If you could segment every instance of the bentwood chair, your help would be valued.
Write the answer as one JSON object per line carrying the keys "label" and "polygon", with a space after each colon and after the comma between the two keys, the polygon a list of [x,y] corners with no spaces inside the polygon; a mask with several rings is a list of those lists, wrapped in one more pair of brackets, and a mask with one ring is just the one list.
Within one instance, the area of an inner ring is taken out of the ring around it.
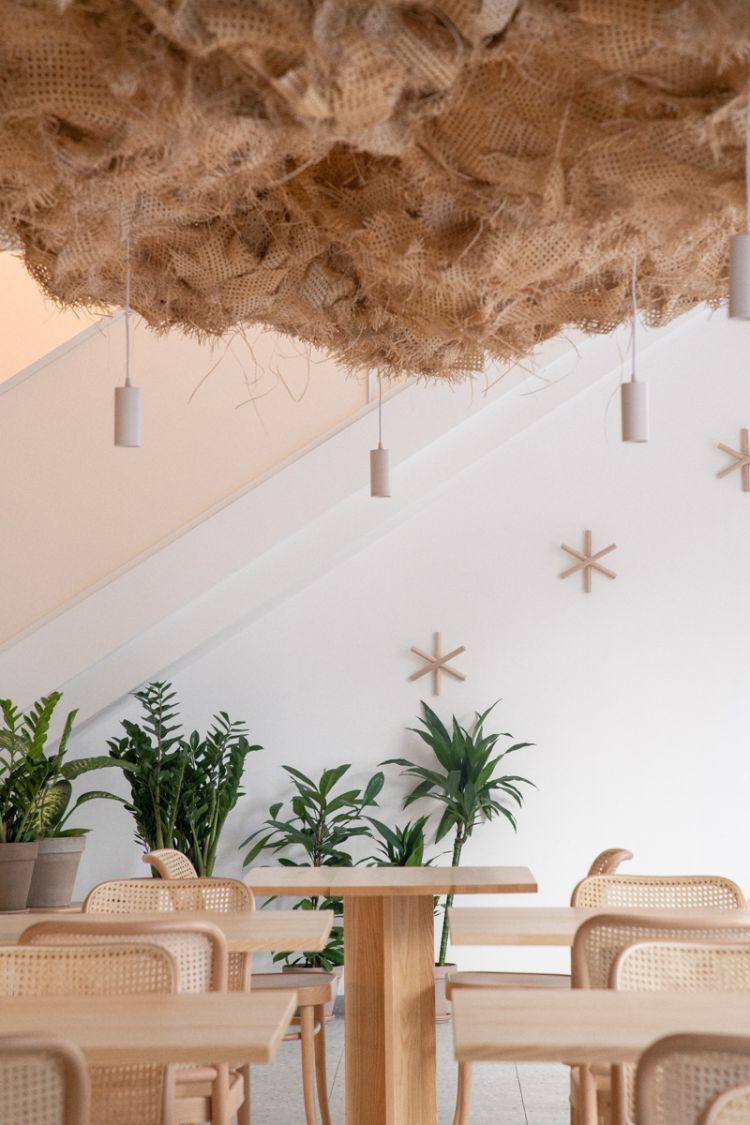
{"label": "bentwood chair", "polygon": [[[168,951],[177,969],[176,990],[182,992],[226,991],[228,951],[224,935],[217,927],[207,922],[170,920],[146,922],[104,922],[93,925],[62,919],[31,925],[19,938],[21,944],[40,946],[83,946],[149,942]],[[181,1066],[172,1069],[174,1085],[167,1125],[183,1125],[210,1120],[213,1125],[229,1125],[230,1118],[237,1113],[244,1100],[245,1092],[242,1075],[223,1065],[212,1067]]]}
{"label": "bentwood chair", "polygon": [[[570,974],[477,971],[453,973],[446,981],[446,994],[449,1000],[457,989],[484,987],[522,989],[569,988],[571,983]],[[458,1070],[456,1103],[454,1115],[454,1125],[468,1125],[470,1108],[472,1063],[458,1063]],[[633,853],[626,849],[618,848],[609,848],[598,854],[591,863],[588,876],[615,872],[621,863],[633,858]]]}
{"label": "bentwood chair", "polygon": [[[626,991],[677,991],[722,993],[733,991],[750,992],[750,940],[742,944],[671,942],[641,942],[628,947],[619,954],[611,970],[610,987]],[[614,1065],[611,1072],[612,1092],[612,1117],[614,1125],[635,1125],[635,1065]]]}
{"label": "bentwood chair", "polygon": [[[229,989],[236,991],[248,989],[294,989],[298,998],[298,1014],[284,1041],[299,1041],[301,1050],[303,1097],[307,1125],[316,1125],[316,1092],[322,1125],[331,1125],[327,1096],[324,1007],[331,1000],[333,976],[321,973],[295,974],[290,980],[279,973],[250,974],[250,957],[243,954],[229,954]],[[238,879],[212,878],[184,878],[119,880],[101,884],[91,891],[84,904],[84,911],[100,913],[125,913],[136,910],[147,911],[203,910],[221,913],[254,910],[254,897],[251,890]],[[247,1099],[238,1116],[238,1125],[250,1125],[250,1067],[242,1067]]]}
{"label": "bentwood chair", "polygon": [[[608,989],[617,957],[629,946],[640,942],[739,943],[750,942],[750,924],[733,919],[733,911],[717,911],[704,917],[679,919],[603,913],[588,917],[576,931],[572,952],[572,987]],[[595,1125],[600,1118],[606,1118],[610,1110],[610,1072],[608,1068],[576,1066],[572,1069],[571,1102],[576,1125]]]}
{"label": "bentwood chair", "polygon": [[[333,994],[333,976],[325,973],[295,973],[293,983],[298,995],[298,1008],[295,1020],[296,1027],[285,1035],[285,1041],[299,1041],[301,1050],[303,1097],[307,1125],[315,1125],[315,1092],[323,1125],[331,1125],[327,1091],[325,1041],[325,1007],[331,1003]],[[175,849],[160,849],[145,854],[141,859],[159,873],[163,880],[184,880],[196,877],[195,869],[187,856]],[[250,988],[258,990],[290,988],[290,982],[280,973],[251,974]],[[246,910],[255,907],[252,892],[245,886],[250,903]]]}
{"label": "bentwood chair", "polygon": [[641,1125],[748,1125],[748,1091],[750,1080],[750,1039],[743,1037],[696,1034],[678,1034],[658,1040],[645,1051],[638,1064],[635,1085],[636,1118]]}
{"label": "bentwood chair", "polygon": [[19,1038],[0,1038],[0,1125],[90,1125],[90,1093],[87,1069],[82,1053],[74,1043],[61,1039],[41,1037],[23,1037]]}
{"label": "bentwood chair", "polygon": [[198,874],[189,858],[178,850],[165,848],[146,853],[142,857],[143,862],[152,867],[162,879],[186,879],[197,878]]}
{"label": "bentwood chair", "polygon": [[601,910],[634,908],[646,911],[652,909],[690,909],[727,910],[747,908],[747,901],[739,886],[731,880],[722,876],[609,874],[605,875],[588,876],[576,885],[570,903],[575,907]]}
{"label": "bentwood chair", "polygon": [[[177,968],[168,950],[153,945],[131,943],[37,948],[26,945],[0,946],[0,996],[24,996],[29,997],[89,995],[112,996],[115,1010],[117,996],[127,994],[167,994],[177,991]],[[163,1125],[171,1119],[173,1086],[171,1069],[156,1065],[125,1066],[90,1068],[91,1100],[90,1125]],[[26,1125],[37,1120],[30,1116],[9,1117],[10,1125]],[[7,1094],[4,1089],[0,1107],[0,1122],[6,1104]]]}

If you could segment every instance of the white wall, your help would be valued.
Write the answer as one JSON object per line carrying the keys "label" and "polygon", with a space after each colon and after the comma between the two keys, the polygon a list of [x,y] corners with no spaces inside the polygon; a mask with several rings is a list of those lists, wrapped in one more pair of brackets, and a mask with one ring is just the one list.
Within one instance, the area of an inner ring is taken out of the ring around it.
{"label": "white wall", "polygon": [[[408,647],[429,645],[433,630],[442,630],[447,645],[465,644],[466,683],[447,681],[436,708],[465,717],[501,696],[496,723],[537,746],[513,760],[514,769],[536,781],[514,836],[504,822],[480,828],[466,852],[466,861],[529,864],[539,880],[538,903],[562,904],[598,849],[615,845],[632,848],[637,872],[723,871],[749,888],[748,825],[750,694],[746,667],[750,613],[750,495],[742,492],[737,474],[719,482],[715,474],[726,462],[715,443],[738,444],[740,427],[750,423],[749,329],[717,315],[678,335],[641,368],[652,384],[653,438],[648,446],[627,447],[619,443],[616,380],[606,379],[456,477],[408,520],[219,645],[166,671],[182,695],[186,723],[204,726],[213,708],[244,716],[266,751],[250,759],[246,797],[228,827],[219,866],[228,873],[241,873],[236,844],[258,824],[269,802],[283,794],[281,762],[312,771],[347,760],[360,781],[384,758],[399,754],[420,757],[420,742],[406,731],[428,686],[406,680],[417,664]],[[104,877],[142,872],[127,816],[109,803],[88,811],[93,828],[78,890]],[[594,576],[594,593],[585,597],[578,579],[558,580],[567,561],[558,544],[578,545],[585,526],[593,529],[596,548],[615,540],[615,582]],[[554,951],[466,951],[461,951],[461,965],[561,965],[565,956]],[[118,705],[82,729],[77,745],[81,753],[98,751],[129,708]],[[391,768],[388,800],[391,812],[404,785]]]}

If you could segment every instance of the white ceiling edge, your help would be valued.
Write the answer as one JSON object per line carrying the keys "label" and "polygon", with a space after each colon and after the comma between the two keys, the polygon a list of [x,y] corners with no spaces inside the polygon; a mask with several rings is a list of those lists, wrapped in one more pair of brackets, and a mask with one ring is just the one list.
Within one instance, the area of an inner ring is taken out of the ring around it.
{"label": "white ceiling edge", "polygon": [[[23,705],[53,689],[64,690],[68,707],[80,707],[79,724],[89,720],[142,683],[246,625],[403,522],[473,465],[586,390],[623,370],[630,331],[625,327],[610,335],[548,341],[534,361],[460,385],[412,382],[383,403],[384,444],[392,450],[393,499],[371,500],[368,490],[368,450],[378,442],[373,407],[247,489],[123,572],[0,649],[0,678],[4,693]],[[709,314],[699,308],[663,329],[640,333],[639,358],[661,350],[676,333],[699,330]]]}

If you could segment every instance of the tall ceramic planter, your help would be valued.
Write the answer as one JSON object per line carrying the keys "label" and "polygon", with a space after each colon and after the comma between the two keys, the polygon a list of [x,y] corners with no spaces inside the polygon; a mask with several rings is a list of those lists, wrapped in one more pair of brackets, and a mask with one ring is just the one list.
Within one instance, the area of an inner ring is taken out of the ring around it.
{"label": "tall ceramic planter", "polygon": [[0,911],[20,911],[26,908],[31,881],[38,850],[38,842],[31,843],[0,843]]}
{"label": "tall ceramic planter", "polygon": [[60,907],[70,905],[76,877],[85,841],[85,837],[75,836],[73,837],[57,837],[41,839],[38,844],[39,848],[29,892],[27,906],[32,907]]}
{"label": "tall ceramic planter", "polygon": [[435,977],[435,1001],[436,1023],[448,1022],[451,1018],[451,1004],[446,995],[446,978],[457,971],[457,965],[453,963],[441,965],[435,965],[434,969]]}

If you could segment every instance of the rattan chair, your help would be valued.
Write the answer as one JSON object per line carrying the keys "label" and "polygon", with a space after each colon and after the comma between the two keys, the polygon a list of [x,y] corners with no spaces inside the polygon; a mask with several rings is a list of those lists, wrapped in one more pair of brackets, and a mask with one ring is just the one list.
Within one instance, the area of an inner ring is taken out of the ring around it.
{"label": "rattan chair", "polygon": [[142,857],[142,861],[152,867],[162,879],[188,879],[197,878],[198,874],[189,858],[178,850],[165,848],[146,853]]}
{"label": "rattan chair", "polygon": [[[28,997],[89,995],[166,994],[177,991],[177,970],[174,960],[166,949],[147,944],[125,943],[36,948],[26,945],[0,946],[0,996],[24,996]],[[92,1067],[90,1071],[91,1093],[91,1125],[163,1125],[171,1120],[173,1085],[171,1069],[156,1065]]]}
{"label": "rattan chair", "polygon": [[750,1083],[728,1089],[721,1094],[714,1100],[700,1119],[700,1125],[750,1125]]}
{"label": "rattan chair", "polygon": [[[19,938],[20,943],[29,945],[84,946],[147,941],[163,948],[171,955],[177,970],[177,992],[226,991],[228,977],[226,940],[220,930],[209,922],[172,920],[141,922],[116,921],[93,924],[61,919],[32,925]],[[244,1075],[223,1064],[210,1067],[173,1067],[174,1090],[167,1122],[180,1125],[210,1120],[213,1125],[228,1125],[232,1116],[237,1114],[245,1099]]]}
{"label": "rattan chair", "polygon": [[[610,987],[626,991],[750,992],[750,932],[744,944],[675,942],[662,941],[637,943],[623,950],[616,958],[610,976]],[[612,1090],[612,1117],[615,1125],[635,1125],[635,1065],[614,1065],[611,1072]]]}
{"label": "rattan chair", "polygon": [[715,1116],[716,1112],[731,1111],[721,1104],[721,1095],[738,1087],[746,1087],[750,1081],[750,1038],[699,1034],[679,1034],[660,1039],[644,1052],[637,1067],[635,1096],[636,1118],[640,1125],[714,1125],[720,1120],[723,1125],[747,1123],[750,1118],[742,1115],[727,1119]]}
{"label": "rattan chair", "polygon": [[720,876],[676,875],[661,876],[649,875],[611,874],[588,876],[578,883],[572,894],[571,905],[575,907],[602,910],[610,908],[661,909],[691,909],[724,910],[747,908],[747,901],[739,886],[730,879]]}
{"label": "rattan chair", "polygon": [[0,1038],[0,1125],[90,1125],[90,1093],[87,1069],[82,1053],[74,1043],[64,1040],[44,1037],[24,1037],[20,1038]]}
{"label": "rattan chair", "polygon": [[[572,951],[572,984],[574,988],[608,988],[610,984],[613,967],[620,953],[633,944],[643,942],[691,942],[698,943],[750,941],[750,925],[734,919],[731,911],[718,911],[711,915],[687,918],[683,921],[646,915],[598,914],[586,919],[576,931]],[[597,1119],[609,1112],[610,1094],[610,1071],[606,1068],[574,1067],[572,1071],[571,1100],[576,1125],[596,1125]]]}
{"label": "rattan chair", "polygon": [[[480,971],[476,972],[456,972],[446,980],[446,995],[450,1000],[455,990],[465,988],[507,988],[520,989],[569,988],[571,983],[570,974],[503,972]],[[468,1125],[469,1119],[472,1072],[472,1063],[458,1063],[458,1071],[456,1105],[454,1113],[454,1125]],[[598,854],[590,865],[588,876],[615,872],[621,863],[633,857],[633,852],[619,848],[609,848]]]}
{"label": "rattan chair", "polygon": [[[333,976],[321,973],[295,974],[291,979],[279,973],[250,974],[250,958],[244,954],[229,954],[229,990],[295,989],[299,1008],[292,1028],[285,1037],[285,1041],[299,1041],[301,1050],[303,1095],[307,1125],[316,1125],[316,1091],[322,1125],[331,1125],[327,1094],[324,1009],[333,996]],[[84,903],[84,911],[103,913],[126,913],[134,910],[155,911],[206,910],[220,913],[253,910],[255,906],[253,894],[245,884],[237,880],[221,878],[171,878],[120,880],[102,884],[92,890]],[[249,1125],[250,1066],[242,1069],[246,1091],[246,1103],[238,1115],[238,1125]]]}

